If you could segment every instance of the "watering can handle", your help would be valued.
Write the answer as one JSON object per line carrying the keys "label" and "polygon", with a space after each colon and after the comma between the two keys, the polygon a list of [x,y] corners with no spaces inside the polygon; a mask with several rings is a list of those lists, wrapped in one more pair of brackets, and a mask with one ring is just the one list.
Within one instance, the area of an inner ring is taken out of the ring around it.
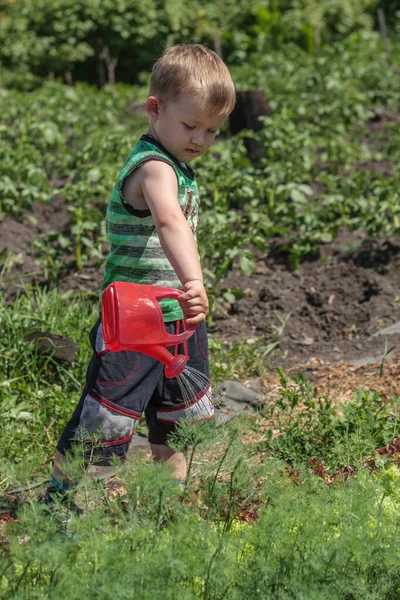
{"label": "watering can handle", "polygon": [[[177,300],[179,299],[181,295],[185,293],[181,290],[171,288],[171,289],[166,292],[158,294],[157,295],[157,300],[167,299],[167,298],[171,299],[175,299]],[[188,327],[185,326],[185,331],[194,331],[197,329],[197,325],[192,325]]]}
{"label": "watering can handle", "polygon": [[182,294],[184,294],[185,293],[181,290],[171,288],[168,291],[162,292],[156,295],[157,300],[168,299],[166,298],[174,299],[178,300]]}

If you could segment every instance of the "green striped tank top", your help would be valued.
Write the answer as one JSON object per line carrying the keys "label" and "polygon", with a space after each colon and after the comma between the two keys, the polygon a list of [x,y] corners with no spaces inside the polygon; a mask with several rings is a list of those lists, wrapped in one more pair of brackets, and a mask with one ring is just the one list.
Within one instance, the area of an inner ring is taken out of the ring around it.
{"label": "green striped tank top", "polygon": [[[130,153],[119,174],[108,205],[106,219],[106,231],[110,249],[106,262],[102,291],[114,281],[124,281],[170,287],[182,289],[181,284],[162,249],[157,231],[150,210],[136,210],[123,199],[123,188],[126,178],[136,169],[149,160],[160,160],[171,165],[176,174],[178,183],[178,200],[184,215],[187,220],[196,240],[199,218],[198,214],[199,202],[198,190],[194,171],[188,166],[183,165],[167,152],[157,140],[148,134],[144,134]],[[178,302],[168,299],[160,301],[165,322],[182,319],[183,314]]]}

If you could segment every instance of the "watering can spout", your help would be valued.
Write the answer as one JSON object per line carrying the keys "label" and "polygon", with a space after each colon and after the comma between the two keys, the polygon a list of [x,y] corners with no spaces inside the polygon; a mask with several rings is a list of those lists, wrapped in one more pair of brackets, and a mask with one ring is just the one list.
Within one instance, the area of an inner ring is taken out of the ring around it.
{"label": "watering can spout", "polygon": [[187,359],[185,355],[177,355],[173,356],[165,347],[155,345],[147,346],[135,345],[135,350],[157,359],[158,360],[165,365],[165,373],[167,378],[171,378],[176,377],[182,373],[185,368],[187,363]]}

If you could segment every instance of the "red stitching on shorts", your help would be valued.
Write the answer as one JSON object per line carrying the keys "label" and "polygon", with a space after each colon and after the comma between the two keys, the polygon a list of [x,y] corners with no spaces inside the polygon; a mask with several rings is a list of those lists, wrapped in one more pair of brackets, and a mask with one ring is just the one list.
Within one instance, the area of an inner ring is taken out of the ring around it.
{"label": "red stitching on shorts", "polygon": [[[99,442],[103,445],[108,447],[111,446],[121,445],[127,442],[133,437],[133,433],[129,435],[115,440],[102,440]],[[78,438],[77,437],[77,441],[82,442],[87,445],[90,445],[94,443],[92,440],[82,440]]]}
{"label": "red stitching on shorts", "polygon": [[111,351],[107,348],[106,349],[99,352],[96,352],[96,356],[100,356],[105,354]]}
{"label": "red stitching on shorts", "polygon": [[163,408],[159,410],[157,408],[157,412],[163,412],[161,413],[170,412],[175,412],[179,410],[181,410],[185,408],[188,408],[195,404],[205,396],[209,391],[211,386],[210,382],[205,389],[206,390],[203,390],[199,391],[195,398],[189,402],[185,402],[178,404],[171,408]]}
{"label": "red stitching on shorts", "polygon": [[[198,421],[207,421],[215,418],[215,417],[214,413],[213,415],[196,419],[184,419],[185,423],[197,422]],[[158,421],[167,424],[177,424],[178,421],[166,420],[167,419],[157,418]]]}
{"label": "red stitching on shorts", "polygon": [[203,345],[203,343],[200,338],[200,335],[197,335],[197,339],[200,352],[203,358],[208,361],[208,355],[205,351]]}
{"label": "red stitching on shorts", "polygon": [[93,395],[93,393],[86,394],[94,400],[105,406],[111,410],[118,413],[131,418],[136,419],[140,421],[141,415],[136,412],[126,408],[122,408],[117,405],[111,401],[105,398],[101,397],[97,397]]}
{"label": "red stitching on shorts", "polygon": [[133,436],[133,433],[125,437],[114,440],[103,440],[101,443],[108,447],[111,446],[121,445],[129,441],[130,441]]}
{"label": "red stitching on shorts", "polygon": [[129,381],[133,376],[138,366],[138,365],[140,358],[138,354],[136,354],[134,364],[131,370],[124,380],[115,382],[111,382],[99,380],[96,380],[95,383],[101,386],[108,387],[117,387],[123,385]]}

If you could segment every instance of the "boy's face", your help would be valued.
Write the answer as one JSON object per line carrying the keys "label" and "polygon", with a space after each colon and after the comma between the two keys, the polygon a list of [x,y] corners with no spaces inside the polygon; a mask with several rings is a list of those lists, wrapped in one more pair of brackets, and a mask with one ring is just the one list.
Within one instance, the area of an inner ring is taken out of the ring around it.
{"label": "boy's face", "polygon": [[226,119],[227,114],[210,114],[200,107],[196,100],[196,93],[184,93],[173,101],[161,102],[156,96],[149,96],[146,105],[146,110],[150,118],[150,132],[178,161],[186,163],[205,153],[213,143],[218,130]]}

